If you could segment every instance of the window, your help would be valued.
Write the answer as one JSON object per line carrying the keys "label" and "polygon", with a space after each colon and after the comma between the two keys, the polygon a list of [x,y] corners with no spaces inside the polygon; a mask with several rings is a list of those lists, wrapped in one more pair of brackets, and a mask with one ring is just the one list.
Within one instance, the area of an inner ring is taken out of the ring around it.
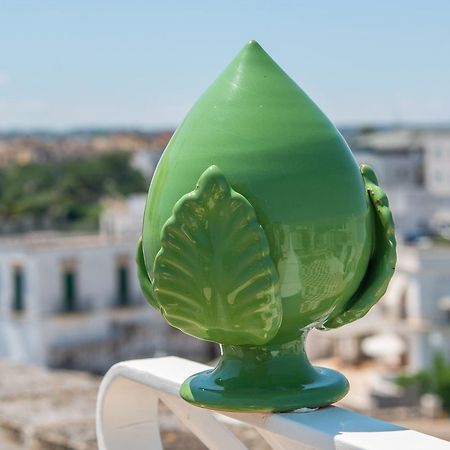
{"label": "window", "polygon": [[416,168],[415,173],[415,180],[417,185],[420,186],[424,186],[425,177],[424,170],[424,165],[422,164]]}
{"label": "window", "polygon": [[402,320],[406,320],[408,318],[407,301],[407,291],[405,288],[400,297],[399,306],[399,313],[398,318]]}
{"label": "window", "polygon": [[20,266],[15,266],[13,270],[13,285],[14,289],[13,300],[13,311],[20,312],[24,310],[24,277],[23,268]]}
{"label": "window", "polygon": [[77,308],[77,286],[76,267],[73,262],[67,262],[63,264],[63,310],[66,312],[74,312]]}
{"label": "window", "polygon": [[118,304],[120,306],[125,306],[130,304],[129,281],[129,264],[127,258],[119,258],[117,269],[117,282]]}

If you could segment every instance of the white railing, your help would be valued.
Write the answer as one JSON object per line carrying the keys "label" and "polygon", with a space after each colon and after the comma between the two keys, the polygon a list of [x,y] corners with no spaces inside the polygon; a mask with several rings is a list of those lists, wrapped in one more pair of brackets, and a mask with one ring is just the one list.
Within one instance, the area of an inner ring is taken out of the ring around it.
{"label": "white railing", "polygon": [[100,450],[153,450],[162,449],[158,423],[158,403],[160,399],[210,450],[242,450],[247,448],[223,423],[232,419],[244,425],[254,427],[274,450],[303,450],[307,449],[368,450],[450,450],[450,443],[430,436],[337,407],[329,407],[310,412],[298,412],[275,414],[215,412],[190,405],[179,397],[178,392],[180,385],[187,377],[209,367],[188,360],[170,357],[122,362],[114,365],[104,377],[100,389],[97,404],[97,437]]}

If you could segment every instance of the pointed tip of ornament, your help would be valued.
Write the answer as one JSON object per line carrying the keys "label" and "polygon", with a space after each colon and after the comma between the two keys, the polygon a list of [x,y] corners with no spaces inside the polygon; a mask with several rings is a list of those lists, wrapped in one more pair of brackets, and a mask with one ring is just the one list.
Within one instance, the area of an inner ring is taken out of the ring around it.
{"label": "pointed tip of ornament", "polygon": [[257,41],[252,39],[253,40],[248,41],[247,46],[247,47],[262,48],[261,46]]}
{"label": "pointed tip of ornament", "polygon": [[241,61],[245,61],[252,60],[252,61],[259,60],[263,60],[265,59],[274,62],[270,56],[259,43],[259,42],[255,40],[251,40],[246,43],[238,54],[237,59]]}
{"label": "pointed tip of ornament", "polygon": [[247,43],[243,48],[242,50],[247,51],[260,51],[265,52],[261,45],[255,40],[251,40],[247,42]]}

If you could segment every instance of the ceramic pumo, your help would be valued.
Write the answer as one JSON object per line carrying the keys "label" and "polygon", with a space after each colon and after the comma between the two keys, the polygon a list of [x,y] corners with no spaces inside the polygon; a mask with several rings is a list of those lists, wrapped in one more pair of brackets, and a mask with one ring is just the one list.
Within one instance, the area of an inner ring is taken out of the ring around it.
{"label": "ceramic pumo", "polygon": [[305,337],[311,328],[328,329],[338,327],[364,316],[383,294],[393,273],[396,259],[393,221],[385,194],[379,186],[374,172],[367,166],[358,167],[347,144],[331,122],[302,90],[284,72],[256,42],[250,41],[193,107],[169,143],[156,170],[149,191],[142,232],[137,251],[138,272],[143,292],[151,305],[158,309],[170,324],[193,336],[221,344],[222,355],[216,368],[193,376],[183,383],[180,393],[184,399],[199,406],[222,410],[251,411],[288,411],[303,407],[320,407],[339,400],[348,391],[348,383],[344,376],[333,370],[311,366],[304,350]]}

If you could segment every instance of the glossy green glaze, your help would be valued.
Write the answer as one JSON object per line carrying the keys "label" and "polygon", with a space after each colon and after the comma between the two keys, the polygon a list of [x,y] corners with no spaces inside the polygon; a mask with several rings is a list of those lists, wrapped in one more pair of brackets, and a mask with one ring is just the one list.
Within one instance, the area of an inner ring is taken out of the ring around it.
{"label": "glossy green glaze", "polygon": [[384,294],[395,269],[396,259],[396,244],[394,224],[387,197],[384,191],[378,185],[378,181],[373,170],[368,165],[361,165],[361,173],[375,213],[374,222],[375,246],[365,276],[357,290],[349,300],[344,307],[337,308],[324,324],[323,328],[335,328],[358,319],[365,315],[368,311]]}
{"label": "glossy green glaze", "polygon": [[265,346],[222,346],[222,358],[216,368],[190,377],[182,385],[180,393],[184,399],[198,406],[222,410],[273,412],[291,411],[303,407],[312,408],[330,404],[342,398],[348,392],[348,382],[344,376],[334,370],[312,366],[305,353],[303,335],[295,341],[282,344],[273,344]]}
{"label": "glossy green glaze", "polygon": [[146,297],[175,326],[192,335],[224,344],[221,362],[216,370],[187,380],[181,391],[184,398],[194,403],[219,409],[246,410],[284,410],[328,404],[344,395],[347,389],[345,379],[334,371],[313,370],[303,353],[303,337],[309,328],[334,328],[363,316],[384,293],[395,266],[395,243],[392,220],[386,197],[369,168],[363,167],[361,173],[345,141],[324,114],[253,40],[244,48],[194,106],[167,146],[151,183],[144,218],[143,232],[137,255],[139,280]]}

